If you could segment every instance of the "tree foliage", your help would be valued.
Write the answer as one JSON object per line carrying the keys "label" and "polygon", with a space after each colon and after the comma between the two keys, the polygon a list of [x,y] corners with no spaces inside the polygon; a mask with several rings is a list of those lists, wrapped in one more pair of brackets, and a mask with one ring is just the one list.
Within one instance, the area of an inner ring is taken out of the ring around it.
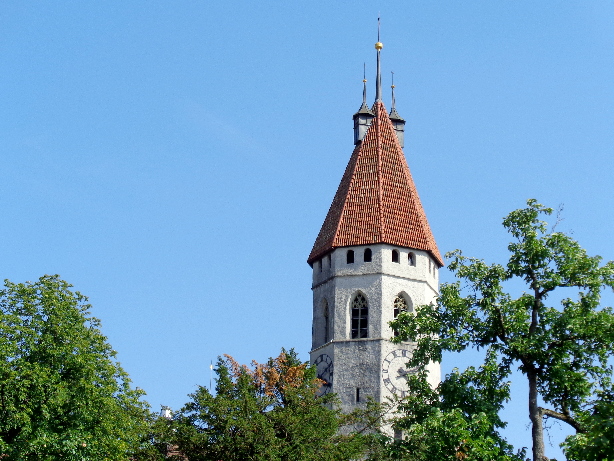
{"label": "tree foliage", "polygon": [[383,439],[385,456],[378,458],[386,460],[408,460],[412,461],[445,460],[456,461],[465,459],[479,461],[524,461],[524,451],[514,453],[511,445],[500,435],[499,430],[506,425],[499,417],[499,412],[509,397],[509,383],[501,381],[507,372],[499,367],[494,357],[490,356],[480,368],[470,367],[462,372],[455,370],[451,373],[433,390],[429,383],[425,369],[409,377],[409,391],[407,396],[398,402],[397,417],[393,424],[397,431],[402,430],[403,438],[399,440]]}
{"label": "tree foliage", "polygon": [[[502,383],[514,366],[526,376],[529,389],[528,411],[532,425],[533,459],[541,461],[544,457],[543,418],[554,418],[568,424],[582,435],[568,440],[567,448],[570,455],[580,445],[597,449],[599,437],[609,430],[605,425],[596,423],[596,416],[611,411],[611,403],[603,398],[611,393],[611,366],[607,363],[614,345],[614,317],[611,308],[600,306],[601,292],[606,287],[614,287],[614,262],[602,264],[600,256],[589,256],[579,244],[566,234],[548,230],[548,224],[539,218],[550,215],[553,211],[529,199],[526,208],[512,211],[502,223],[515,240],[508,247],[510,254],[507,264],[487,264],[482,259],[466,258],[458,249],[446,256],[451,259],[449,267],[460,281],[442,285],[437,305],[424,306],[413,316],[403,313],[392,326],[401,332],[400,338],[418,341],[412,365],[423,364],[431,360],[441,361],[443,351],[459,352],[471,347],[486,349],[488,361],[496,361]],[[523,282],[526,290],[515,297],[505,290],[518,281]]]}
{"label": "tree foliage", "polygon": [[95,459],[100,460],[125,460],[131,452],[138,449],[147,425],[148,413],[147,406],[141,399],[142,391],[131,389],[128,376],[114,359],[115,353],[99,330],[100,322],[90,315],[86,297],[70,290],[71,286],[57,276],[44,276],[34,283],[27,282],[17,284],[5,281],[4,289],[0,290],[0,457],[9,460]]}
{"label": "tree foliage", "polygon": [[614,395],[611,391],[601,393],[593,406],[592,411],[583,413],[580,417],[582,426],[585,430],[567,438],[563,445],[568,459],[576,461],[610,461],[614,460],[614,452],[612,448],[614,445]]}
{"label": "tree foliage", "polygon": [[332,395],[316,396],[321,382],[317,379],[315,368],[299,361],[294,351],[282,350],[281,354],[264,364],[253,362],[251,367],[240,365],[231,357],[227,355],[219,359],[215,370],[217,378],[215,395],[202,385],[192,396],[190,400],[176,417],[173,425],[175,432],[174,442],[180,451],[192,461],[207,460],[346,460],[358,458],[364,447],[364,438],[357,434],[346,436],[339,434],[339,429],[345,423],[344,418],[333,406],[335,401]]}

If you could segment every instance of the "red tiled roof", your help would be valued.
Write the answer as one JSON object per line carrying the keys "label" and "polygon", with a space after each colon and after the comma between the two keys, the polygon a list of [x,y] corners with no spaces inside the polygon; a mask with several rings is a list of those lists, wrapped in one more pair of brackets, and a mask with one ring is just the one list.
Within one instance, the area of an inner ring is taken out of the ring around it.
{"label": "red tiled roof", "polygon": [[443,267],[443,262],[430,228],[409,169],[392,124],[382,102],[376,102],[372,108],[376,116],[367,132],[362,142],[357,145],[353,152],[327,215],[308,259],[310,264],[335,248],[339,247],[383,243],[426,251]]}

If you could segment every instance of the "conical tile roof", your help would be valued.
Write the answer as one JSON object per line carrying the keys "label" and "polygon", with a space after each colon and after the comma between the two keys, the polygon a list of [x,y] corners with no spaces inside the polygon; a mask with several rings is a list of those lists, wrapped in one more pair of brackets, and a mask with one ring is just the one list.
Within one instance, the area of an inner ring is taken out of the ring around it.
{"label": "conical tile roof", "polygon": [[391,121],[382,102],[377,101],[372,108],[375,117],[364,138],[356,147],[353,152],[330,208],[308,259],[309,264],[338,247],[385,243],[429,252],[439,265],[443,267],[443,262],[431,231],[403,152],[400,146]]}

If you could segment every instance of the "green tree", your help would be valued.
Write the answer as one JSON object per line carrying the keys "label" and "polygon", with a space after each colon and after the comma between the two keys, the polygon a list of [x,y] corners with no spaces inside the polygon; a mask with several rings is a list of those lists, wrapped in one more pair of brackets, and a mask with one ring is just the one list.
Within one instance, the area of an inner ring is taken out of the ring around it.
{"label": "green tree", "polygon": [[57,276],[44,276],[34,283],[27,282],[17,284],[6,281],[0,293],[0,457],[9,460],[54,460],[59,458],[69,460],[126,460],[132,452],[138,450],[147,429],[148,413],[147,404],[140,400],[143,392],[131,389],[128,376],[114,359],[115,353],[99,330],[100,322],[90,315],[86,297],[70,290],[71,286]]}
{"label": "green tree", "polygon": [[601,394],[595,403],[591,412],[587,412],[580,416],[582,420],[581,423],[586,430],[575,435],[568,437],[564,443],[565,454],[569,460],[580,461],[614,461],[614,454],[612,448],[614,445],[614,395],[611,391],[601,393]]}
{"label": "green tree", "polygon": [[[502,372],[516,366],[526,377],[529,391],[528,411],[532,429],[532,452],[534,461],[544,460],[543,418],[553,418],[569,424],[580,434],[587,434],[579,439],[589,444],[596,440],[597,434],[590,434],[591,430],[599,431],[591,416],[598,410],[602,397],[611,391],[611,370],[608,359],[614,346],[614,316],[610,307],[600,307],[600,296],[605,287],[614,287],[614,262],[602,265],[600,256],[589,256],[577,242],[564,233],[551,231],[540,216],[551,215],[551,210],[529,199],[526,208],[512,211],[502,223],[515,240],[508,247],[510,254],[507,264],[486,264],[483,260],[464,257],[458,249],[446,256],[451,259],[449,267],[460,281],[442,285],[437,305],[423,306],[414,317],[403,313],[393,325],[400,333],[400,338],[416,341],[418,345],[411,365],[424,364],[431,360],[441,361],[443,351],[459,352],[469,347],[486,348],[488,357],[496,359],[498,367]],[[516,281],[524,283],[525,291],[514,297],[505,290],[515,288]],[[562,299],[556,307],[557,297]]]}
{"label": "green tree", "polygon": [[271,358],[266,364],[252,363],[252,368],[237,364],[229,355],[219,359],[215,370],[217,375],[215,396],[204,387],[199,387],[195,393],[190,395],[192,400],[175,416],[174,426],[175,432],[174,442],[180,451],[192,461],[207,460],[344,460],[359,458],[364,449],[365,437],[358,434],[342,435],[338,432],[345,421],[343,416],[333,408],[335,397],[331,395],[317,396],[321,382],[317,379],[315,368],[299,361],[294,351],[283,351],[277,358]]}
{"label": "green tree", "polygon": [[502,378],[507,375],[507,371],[499,367],[492,354],[483,366],[478,369],[471,367],[461,373],[457,369],[444,378],[437,388],[431,389],[425,369],[409,377],[409,393],[397,403],[397,418],[393,420],[393,425],[396,430],[402,430],[403,438],[397,441],[383,436],[384,454],[374,458],[383,460],[440,461],[456,461],[464,459],[479,461],[525,461],[524,450],[514,454],[512,446],[505,441],[498,431],[506,425],[499,417],[500,410],[509,397],[509,383],[502,382]]}

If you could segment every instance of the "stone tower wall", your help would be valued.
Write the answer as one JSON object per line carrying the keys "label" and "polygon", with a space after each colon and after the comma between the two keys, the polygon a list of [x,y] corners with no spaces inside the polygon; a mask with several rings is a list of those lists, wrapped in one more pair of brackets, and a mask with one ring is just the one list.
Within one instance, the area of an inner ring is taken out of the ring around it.
{"label": "stone tower wall", "polygon": [[[322,354],[329,355],[334,365],[332,391],[338,394],[342,404],[342,409],[347,412],[366,401],[367,395],[382,403],[391,395],[383,381],[382,362],[391,351],[402,349],[409,350],[413,347],[411,343],[393,344],[390,340],[394,333],[388,324],[394,317],[394,300],[400,293],[408,302],[410,309],[433,302],[437,296],[438,276],[437,265],[427,252],[382,244],[338,248],[313,264],[313,326],[311,359],[312,363]],[[369,309],[368,338],[351,339],[351,303],[358,292],[367,299]],[[436,385],[440,380],[439,364],[432,364],[429,371],[432,384]],[[325,326],[324,305],[328,305],[329,334],[325,343]],[[363,254],[368,247],[372,252],[372,262],[364,262]],[[354,263],[348,264],[346,260],[348,250],[354,250]],[[392,250],[399,251],[398,263],[392,261]],[[414,255],[415,265],[410,264],[408,256],[410,252]],[[360,401],[356,402],[358,388]]]}

